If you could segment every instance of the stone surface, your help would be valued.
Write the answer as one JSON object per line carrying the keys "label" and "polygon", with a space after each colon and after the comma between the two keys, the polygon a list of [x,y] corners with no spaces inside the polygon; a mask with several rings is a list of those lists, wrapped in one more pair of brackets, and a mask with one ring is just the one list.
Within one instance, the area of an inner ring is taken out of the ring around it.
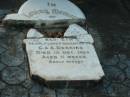
{"label": "stone surface", "polygon": [[6,87],[2,92],[1,97],[28,97],[28,94],[26,89],[20,86],[8,86],[10,87]]}
{"label": "stone surface", "polygon": [[15,67],[9,67],[5,69],[2,71],[2,78],[6,83],[11,84],[19,84],[25,80],[26,78],[26,74],[22,69]]}
{"label": "stone surface", "polygon": [[81,92],[80,90],[72,89],[65,89],[61,90],[57,90],[57,93],[58,97],[82,97]]}
{"label": "stone surface", "polygon": [[54,89],[44,88],[44,96],[47,97],[56,97],[56,93]]}
{"label": "stone surface", "polygon": [[32,88],[33,84],[32,80],[30,79],[26,79],[28,80],[24,80],[26,81],[22,83],[24,84],[22,84],[25,88],[30,89]]}
{"label": "stone surface", "polygon": [[5,64],[0,63],[0,71],[4,69],[6,66]]}
{"label": "stone surface", "polygon": [[115,55],[110,58],[106,58],[103,60],[102,61],[103,64],[106,65],[110,66],[113,65],[117,65],[119,61],[119,59],[118,55]]}
{"label": "stone surface", "polygon": [[32,93],[42,93],[43,91],[43,85],[35,82],[33,82],[32,87],[30,91]]}
{"label": "stone surface", "polygon": [[27,32],[27,37],[30,38],[40,38],[44,37],[44,35],[40,33],[35,29],[30,29],[28,33]]}
{"label": "stone surface", "polygon": [[[97,80],[101,79],[104,75],[104,73],[101,66],[98,58],[92,43],[93,43],[93,41],[91,35],[87,34],[87,31],[85,34],[85,30],[81,29],[82,28],[77,25],[73,25],[64,33],[73,33],[73,31],[76,31],[80,36],[74,36],[77,38],[45,38],[29,39],[25,39],[24,41],[26,44],[26,48],[28,56],[30,68],[31,75],[39,76],[40,77],[46,80],[52,81],[53,80]],[[86,37],[82,37],[84,36],[88,36],[88,38]],[[88,39],[83,39],[86,38]]]}
{"label": "stone surface", "polygon": [[[38,26],[40,23],[40,25],[46,23],[44,24],[49,25],[51,24],[56,25],[56,23],[60,23],[59,21],[66,23],[71,23],[85,21],[85,16],[79,8],[68,0],[55,0],[51,1],[45,0],[39,0],[37,1],[33,0],[29,0],[27,1],[22,5],[17,14],[11,14],[6,16],[4,20],[5,21],[15,20],[22,21],[31,21],[32,23],[36,22]],[[71,11],[72,10],[74,11]],[[69,21],[66,21],[67,20]]]}
{"label": "stone surface", "polygon": [[105,67],[104,69],[106,76],[107,80],[114,82],[121,82],[125,81],[126,77],[126,75],[121,69],[110,66]]}
{"label": "stone surface", "polygon": [[0,54],[4,52],[6,49],[2,47],[0,47]]}
{"label": "stone surface", "polygon": [[5,88],[6,84],[4,82],[0,81],[0,90]]}
{"label": "stone surface", "polygon": [[6,29],[0,26],[0,37],[3,37],[6,33],[5,34],[6,30]]}
{"label": "stone surface", "polygon": [[7,51],[7,52],[1,55],[1,61],[5,64],[9,66],[17,66],[23,63],[24,61],[24,53],[22,49],[17,49],[17,52],[16,49],[12,49],[11,51]]}
{"label": "stone surface", "polygon": [[[89,91],[87,90],[85,90],[86,96],[82,95],[82,88],[80,93],[82,96],[82,97],[130,97],[130,51],[129,52],[130,46],[130,35],[129,30],[130,32],[130,16],[127,15],[122,14],[118,7],[116,10],[116,6],[115,4],[111,5],[112,3],[109,2],[113,1],[111,2],[117,1],[121,1],[119,0],[113,0],[108,1],[100,0],[97,2],[96,0],[94,0],[96,2],[96,5],[95,3],[91,2],[91,4],[89,3],[90,4],[87,3],[88,6],[86,6],[86,3],[84,3],[85,0],[83,2],[83,3],[85,6],[81,5],[81,9],[82,7],[86,13],[87,10],[87,13],[89,12],[87,19],[89,21],[87,22],[89,29],[90,27],[95,30],[94,31],[92,30],[87,32],[91,33],[94,38],[95,42],[96,42],[95,45],[98,45],[98,43],[102,42],[103,45],[103,49],[99,52],[100,55],[104,54],[102,60],[109,60],[105,62],[103,64],[103,68],[107,68],[109,64],[106,63],[112,63],[110,62],[113,58],[114,61],[116,59],[112,56],[119,55],[127,55],[127,59],[122,58],[124,63],[128,65],[127,69],[119,70],[115,70],[115,68],[117,69],[121,68],[119,67],[122,63],[121,61],[115,62],[114,63],[109,70],[109,73],[105,75],[105,79],[108,78],[108,75],[109,74],[109,78],[114,75],[127,75],[127,77],[125,81],[114,80],[114,82],[112,79],[106,80],[95,85],[91,85],[93,86],[89,87]],[[14,86],[15,90],[15,92],[13,91],[11,93],[7,94],[5,93],[8,93],[7,88],[10,88],[11,91],[12,89],[8,83],[6,83],[6,89],[4,89],[5,94],[1,92],[4,90],[0,90],[0,97],[26,97],[27,96],[23,96],[23,93],[19,94],[16,95],[16,94],[21,87],[22,83],[17,86],[19,86],[17,89],[16,85],[10,85],[13,86]],[[6,48],[6,51],[11,51],[7,48],[11,45],[15,43],[7,43],[7,41],[10,36],[10,34],[3,38],[0,38],[0,46]],[[44,90],[43,93],[30,93],[30,88],[25,91],[29,94],[30,94],[29,97],[44,97]],[[65,97],[67,95],[64,93],[64,88],[68,90],[70,89],[66,87],[64,87],[59,90],[63,91],[61,94],[57,93],[57,88],[55,88],[56,92],[56,95],[53,96],[60,96],[60,94]],[[99,90],[102,94],[106,94],[102,96],[101,95],[99,96],[99,92],[98,92]],[[97,88],[102,86],[103,83],[105,86],[101,88]],[[97,49],[97,50],[101,48],[102,48],[100,45]],[[4,0],[2,0],[1,3],[3,3],[6,1]],[[34,86],[34,84],[33,84],[28,87],[30,87]],[[12,33],[9,29],[8,33]],[[97,38],[100,38],[101,40],[100,42]],[[127,94],[126,92],[128,89],[128,95],[125,94]],[[10,7],[10,3],[5,3],[9,5]],[[105,3],[100,3],[100,1],[104,2]],[[129,19],[126,19],[127,16],[129,17]],[[74,90],[73,94],[76,93]],[[122,41],[122,43],[118,43],[121,41]],[[1,73],[0,71],[0,77],[1,75],[2,71]],[[77,1],[81,1],[79,0],[74,0]],[[12,0],[10,1],[14,1],[16,0]],[[93,1],[93,0],[89,0],[89,1]],[[98,6],[97,3],[100,4]],[[1,5],[4,7],[7,7],[5,6]],[[87,8],[89,9],[86,10],[86,7]],[[92,33],[96,33],[96,35],[94,34]],[[1,54],[0,57],[1,58],[2,58]],[[1,78],[0,80],[3,82]],[[19,34],[18,30],[17,33]],[[31,79],[27,79],[30,80],[31,82]],[[104,90],[105,91],[102,91],[100,90]],[[7,1],[9,1],[9,0],[5,0]],[[125,37],[124,38],[124,39],[121,38]],[[18,50],[18,48],[15,49]],[[2,53],[5,54],[5,52]],[[120,63],[120,65],[117,64]],[[8,66],[6,65],[5,65],[6,67]],[[124,45],[127,44],[129,45]],[[103,70],[106,71],[105,69]],[[125,86],[120,86],[123,85]],[[114,87],[113,85],[114,83]]]}

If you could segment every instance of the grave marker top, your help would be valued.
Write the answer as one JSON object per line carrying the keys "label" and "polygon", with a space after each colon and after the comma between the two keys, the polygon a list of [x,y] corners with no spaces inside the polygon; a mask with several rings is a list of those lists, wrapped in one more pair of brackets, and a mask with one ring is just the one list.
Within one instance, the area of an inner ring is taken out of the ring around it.
{"label": "grave marker top", "polygon": [[49,25],[58,21],[58,23],[62,22],[60,21],[69,22],[69,24],[71,24],[75,22],[82,22],[86,20],[85,16],[81,10],[75,5],[69,1],[67,0],[29,0],[25,2],[20,8],[18,12],[19,13],[14,14],[10,14],[5,17],[4,20],[5,21],[11,21],[9,20],[15,21],[13,20],[20,21],[27,21],[36,22],[40,24],[44,23],[47,24],[49,23]]}

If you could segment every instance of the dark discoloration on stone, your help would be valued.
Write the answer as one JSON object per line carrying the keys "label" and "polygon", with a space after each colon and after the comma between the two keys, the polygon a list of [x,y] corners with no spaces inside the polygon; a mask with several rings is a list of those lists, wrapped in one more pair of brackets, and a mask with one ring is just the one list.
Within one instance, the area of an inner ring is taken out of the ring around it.
{"label": "dark discoloration on stone", "polygon": [[57,93],[58,97],[82,97],[81,91],[80,90],[72,89],[65,89],[61,90],[57,90]]}
{"label": "dark discoloration on stone", "polygon": [[6,83],[11,84],[19,84],[25,80],[26,78],[26,74],[22,69],[15,67],[8,67],[2,71],[2,78]]}
{"label": "dark discoloration on stone", "polygon": [[0,71],[4,69],[6,66],[5,64],[0,63]]}
{"label": "dark discoloration on stone", "polygon": [[5,50],[6,52],[6,49],[2,47],[0,47],[0,54],[4,52]]}
{"label": "dark discoloration on stone", "polygon": [[[62,96],[66,97],[65,96],[69,94],[74,94],[74,95],[79,97],[80,95],[83,97],[129,97],[130,95],[130,85],[129,87],[130,81],[130,50],[129,52],[130,44],[130,32],[129,34],[130,28],[130,18],[125,18],[129,16],[121,13],[120,9],[119,9],[115,7],[115,3],[113,7],[111,7],[105,3],[100,3],[96,1],[97,3],[92,2],[94,0],[91,0],[91,3],[92,4],[86,4],[89,6],[81,6],[82,9],[83,7],[84,12],[86,12],[88,17],[87,20],[88,27],[91,28],[89,31],[92,35],[93,36],[95,41],[96,41],[95,46],[98,52],[98,56],[100,53],[101,62],[103,66],[103,68],[106,73],[106,75],[102,82],[99,82],[102,84],[94,85],[86,84],[85,88],[86,87],[89,86],[89,92],[86,88],[83,92],[82,90],[78,92],[78,94],[74,91],[68,89],[69,85],[68,87],[63,87],[61,88],[67,88],[68,92],[65,93],[64,89],[59,89],[63,92],[58,92],[60,91],[56,89],[56,93],[52,94],[51,95],[59,97]],[[23,72],[25,68],[27,67],[23,65],[19,65],[22,64],[23,60],[23,52],[17,54],[19,55],[15,57],[22,61],[13,62],[14,61],[15,61],[14,53],[12,54],[7,54],[7,52],[10,52],[10,49],[15,50],[14,52],[17,53],[17,49],[23,47],[21,46],[22,38],[19,37],[23,35],[19,33],[19,29],[23,29],[24,27],[29,28],[34,25],[30,24],[29,27],[23,26],[18,26],[17,29],[13,26],[12,26],[5,32],[1,32],[0,35],[0,49],[2,48],[0,56],[0,61],[3,61],[0,64],[0,75],[4,75],[2,73],[6,71],[7,72],[9,67],[7,66],[18,66],[16,71],[13,70],[7,74],[7,80],[12,80],[8,78],[10,76],[12,71],[13,71],[14,75],[16,75],[22,71]],[[17,77],[17,76],[14,77],[15,81],[13,82],[18,83],[19,83],[19,86],[16,86],[9,82],[9,83],[1,81],[0,86],[0,91],[1,97],[28,97],[27,93],[28,95],[29,93],[29,97],[42,97],[46,94],[47,96],[47,93],[42,90],[43,86],[36,86],[38,85],[32,83],[28,73],[28,78],[24,82],[24,76],[22,79],[23,83],[21,83],[21,79],[20,77],[20,81],[15,82]],[[0,18],[2,17],[6,15],[4,15],[2,12],[2,16],[0,13]],[[14,39],[15,41],[13,42],[9,42],[9,41]],[[14,49],[15,44],[18,48]],[[17,32],[16,33],[11,30],[12,29]],[[18,39],[19,41],[20,42],[15,43]],[[22,56],[22,60],[18,57]],[[21,74],[23,75],[19,74],[23,77],[24,73]],[[13,85],[10,88],[9,84]],[[3,92],[1,89],[4,89]],[[3,53],[3,49],[4,47],[4,51]],[[86,5],[85,2],[84,5]],[[6,13],[6,11],[3,12]],[[3,72],[1,72],[2,69]],[[25,77],[27,77],[26,74]],[[9,59],[10,61],[7,60]],[[27,63],[25,60],[24,61]],[[70,97],[73,95],[69,96]]]}
{"label": "dark discoloration on stone", "polygon": [[6,84],[4,82],[0,81],[0,90],[5,88],[6,86]]}
{"label": "dark discoloration on stone", "polygon": [[28,97],[28,94],[26,89],[20,86],[8,86],[10,87],[6,87],[2,92],[1,97]]}
{"label": "dark discoloration on stone", "polygon": [[5,64],[9,66],[17,66],[23,63],[24,61],[24,53],[22,49],[21,50],[19,49],[15,50],[17,51],[12,52],[8,51],[1,55],[1,61]]}

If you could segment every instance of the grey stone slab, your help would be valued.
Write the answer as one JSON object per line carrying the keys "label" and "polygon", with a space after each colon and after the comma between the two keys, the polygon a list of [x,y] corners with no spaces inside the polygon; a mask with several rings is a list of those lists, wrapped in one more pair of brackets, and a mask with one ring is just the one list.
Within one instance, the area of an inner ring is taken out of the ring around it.
{"label": "grey stone slab", "polygon": [[5,50],[6,52],[6,49],[2,47],[0,47],[0,54],[4,52]]}
{"label": "grey stone slab", "polygon": [[4,69],[6,66],[5,64],[0,63],[0,71]]}
{"label": "grey stone slab", "polygon": [[105,67],[104,68],[104,69],[106,76],[105,78],[109,81],[116,82],[123,82],[126,78],[127,77],[125,73],[125,71],[124,73],[121,69],[111,66],[107,66]]}
{"label": "grey stone slab", "polygon": [[114,83],[112,84],[111,85],[112,89],[113,87],[114,93],[115,93],[117,97],[128,97],[129,88],[123,85],[123,84]]}
{"label": "grey stone slab", "polygon": [[2,79],[9,84],[19,84],[24,81],[25,81],[26,77],[26,75],[25,71],[17,67],[8,67],[2,71]]}
{"label": "grey stone slab", "polygon": [[24,63],[19,65],[19,67],[25,71],[25,72],[29,72],[29,68],[28,63],[24,61]]}
{"label": "grey stone slab", "polygon": [[30,93],[30,97],[47,97],[43,95],[44,94],[36,93]]}
{"label": "grey stone slab", "polygon": [[[7,15],[4,19],[5,22],[16,21],[16,22],[20,21],[21,23],[21,21],[25,24],[29,21],[34,24],[35,22],[36,26],[38,26],[43,24],[51,26],[53,25],[53,26],[57,25],[58,26],[62,26],[64,25],[59,25],[60,22],[64,22],[61,24],[69,24],[67,25],[74,23],[80,23],[78,22],[82,23],[85,22],[86,17],[85,16],[81,10],[74,4],[73,4],[69,1],[65,0],[67,1],[62,0],[64,1],[58,0],[53,0],[53,3],[52,1],[44,0],[39,0],[38,2],[34,0],[28,0],[28,2],[27,0],[19,10],[17,14],[11,14]],[[71,11],[72,10],[74,11]]]}
{"label": "grey stone slab", "polygon": [[54,89],[44,88],[44,96],[47,97],[56,97],[56,93]]}
{"label": "grey stone slab", "polygon": [[23,47],[23,41],[25,37],[25,34],[20,32],[20,33],[17,34],[14,38],[14,43],[16,47],[17,49],[18,47],[18,49]]}
{"label": "grey stone slab", "polygon": [[125,86],[130,88],[130,79],[126,79],[123,83]]}
{"label": "grey stone slab", "polygon": [[128,79],[130,79],[130,66],[128,66],[128,68],[126,70],[126,74]]}
{"label": "grey stone slab", "polygon": [[30,90],[31,93],[42,93],[43,91],[43,85],[35,82],[33,82],[32,87]]}
{"label": "grey stone slab", "polygon": [[28,97],[28,94],[26,89],[20,86],[10,86],[6,87],[3,91],[2,90],[1,97]]}
{"label": "grey stone slab", "polygon": [[13,51],[9,51],[9,49],[5,54],[4,52],[1,56],[1,61],[5,64],[9,66],[17,66],[23,63],[24,62],[24,58],[25,52],[24,54],[23,50],[18,49],[16,50],[14,49]]}
{"label": "grey stone slab", "polygon": [[2,36],[6,35],[6,29],[0,26],[0,37],[4,37]]}
{"label": "grey stone slab", "polygon": [[21,84],[25,87],[25,88],[30,89],[33,87],[33,83],[31,79],[26,79],[28,80],[24,80],[26,81]]}
{"label": "grey stone slab", "polygon": [[82,92],[80,90],[76,89],[61,89],[57,90],[57,96],[60,97],[82,97]]}
{"label": "grey stone slab", "polygon": [[[26,45],[26,49],[29,61],[29,64],[31,75],[34,75],[40,77],[45,80],[50,81],[56,81],[79,80],[100,80],[104,75],[104,73],[100,63],[94,47],[93,45],[93,41],[94,42],[92,37],[88,32],[78,25],[76,24],[71,24],[65,33],[65,37],[63,38],[41,38],[41,36],[32,39],[29,38],[24,40],[24,42]],[[30,29],[27,35],[28,36],[29,35],[33,36],[29,33],[36,31],[35,34],[38,33],[38,36],[40,32],[38,32],[35,30]],[[76,33],[78,34],[73,34]]]}
{"label": "grey stone slab", "polygon": [[126,63],[122,62],[121,61],[118,65],[122,70],[126,70],[128,67],[128,65]]}
{"label": "grey stone slab", "polygon": [[0,38],[0,46],[5,48],[8,49],[9,47],[8,40],[6,38],[2,38],[1,40]]}
{"label": "grey stone slab", "polygon": [[120,60],[119,59],[118,55],[114,55],[114,56],[107,58],[103,58],[102,61],[103,65],[109,65],[107,66],[112,65],[117,65],[117,62],[118,64]]}
{"label": "grey stone slab", "polygon": [[6,86],[6,84],[4,82],[0,81],[0,90],[5,88]]}
{"label": "grey stone slab", "polygon": [[118,56],[121,62],[126,60],[127,58],[128,57],[124,54],[119,54]]}

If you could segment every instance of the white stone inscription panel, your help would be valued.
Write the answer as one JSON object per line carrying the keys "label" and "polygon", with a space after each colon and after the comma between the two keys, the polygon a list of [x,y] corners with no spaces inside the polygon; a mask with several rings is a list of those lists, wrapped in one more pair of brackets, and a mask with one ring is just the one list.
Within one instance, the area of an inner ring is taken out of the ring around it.
{"label": "white stone inscription panel", "polygon": [[30,71],[32,75],[35,75],[40,77],[48,81],[59,81],[64,80],[62,81],[69,80],[97,80],[101,79],[104,75],[102,68],[97,55],[93,46],[91,43],[84,42],[84,43],[75,38],[41,38],[37,39],[25,39],[24,41],[26,44],[26,48],[29,60],[30,67]]}
{"label": "white stone inscription panel", "polygon": [[19,21],[24,21],[29,22],[27,21],[34,23],[41,23],[39,24],[45,23],[46,25],[55,23],[61,23],[58,21],[66,22],[70,23],[83,22],[87,19],[86,18],[82,11],[74,4],[72,3],[68,0],[27,0],[20,8],[18,12],[19,13],[10,14],[5,17],[3,21],[11,21],[9,20],[14,21],[14,20]]}

